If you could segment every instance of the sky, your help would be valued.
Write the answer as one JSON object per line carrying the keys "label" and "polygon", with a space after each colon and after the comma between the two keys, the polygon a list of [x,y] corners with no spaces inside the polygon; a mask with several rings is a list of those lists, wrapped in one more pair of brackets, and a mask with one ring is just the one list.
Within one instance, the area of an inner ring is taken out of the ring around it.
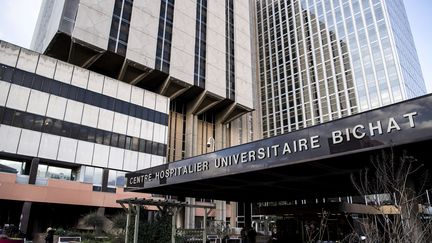
{"label": "sky", "polygon": [[[23,47],[29,48],[41,3],[42,0],[0,0],[0,39],[10,42]],[[432,29],[430,25],[432,24],[432,0],[404,0],[405,5],[420,62],[428,93],[432,93]]]}

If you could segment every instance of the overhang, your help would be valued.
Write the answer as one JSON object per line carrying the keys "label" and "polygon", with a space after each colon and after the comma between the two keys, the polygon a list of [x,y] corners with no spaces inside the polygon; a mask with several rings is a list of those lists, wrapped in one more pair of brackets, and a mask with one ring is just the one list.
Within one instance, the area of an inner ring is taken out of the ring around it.
{"label": "overhang", "polygon": [[[366,167],[371,167],[371,157],[379,155],[384,148],[397,154],[405,152],[420,161],[427,162],[428,151],[432,144],[432,95],[426,95],[418,98],[314,126],[286,134],[265,139],[166,164],[126,174],[127,190],[131,191],[228,200],[237,201],[270,201],[305,198],[313,198],[348,195],[355,193],[349,176]],[[426,162],[425,167],[430,167]]]}

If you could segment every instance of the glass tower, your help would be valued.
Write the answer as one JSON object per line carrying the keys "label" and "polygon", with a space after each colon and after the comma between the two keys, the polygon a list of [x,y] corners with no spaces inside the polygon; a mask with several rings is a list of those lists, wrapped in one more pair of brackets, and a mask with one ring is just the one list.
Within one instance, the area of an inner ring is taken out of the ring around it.
{"label": "glass tower", "polygon": [[424,94],[426,90],[404,6],[402,0],[256,0],[256,14],[259,76],[264,137],[273,136],[382,106]]}

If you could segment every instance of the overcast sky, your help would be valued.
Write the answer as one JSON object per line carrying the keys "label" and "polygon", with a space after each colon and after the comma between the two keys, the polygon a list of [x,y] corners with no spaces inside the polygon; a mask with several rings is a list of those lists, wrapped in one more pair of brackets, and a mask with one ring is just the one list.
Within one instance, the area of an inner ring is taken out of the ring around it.
{"label": "overcast sky", "polygon": [[[41,3],[42,0],[0,0],[0,39],[28,48],[30,44]],[[432,24],[432,0],[404,0],[416,46],[428,92],[432,92],[432,29],[430,25]]]}

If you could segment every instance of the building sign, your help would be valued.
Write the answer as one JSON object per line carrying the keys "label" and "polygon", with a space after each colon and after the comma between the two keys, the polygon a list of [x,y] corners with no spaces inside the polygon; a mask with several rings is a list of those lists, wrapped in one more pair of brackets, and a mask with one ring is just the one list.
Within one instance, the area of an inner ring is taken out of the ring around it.
{"label": "building sign", "polygon": [[427,107],[432,103],[432,96],[426,96],[421,98],[393,105],[315,126],[290,133],[237,146],[163,165],[126,174],[127,188],[131,189],[156,187],[166,185],[235,174],[304,162],[367,150],[376,149],[418,141],[432,138],[432,108]]}

